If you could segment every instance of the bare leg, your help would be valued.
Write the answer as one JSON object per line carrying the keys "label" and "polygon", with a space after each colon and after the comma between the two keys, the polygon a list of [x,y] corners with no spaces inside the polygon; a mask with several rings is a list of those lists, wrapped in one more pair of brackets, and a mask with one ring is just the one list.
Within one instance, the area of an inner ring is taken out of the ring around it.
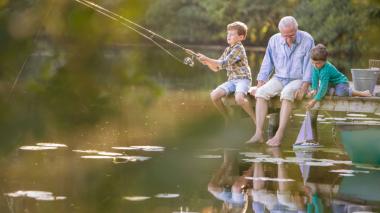
{"label": "bare leg", "polygon": [[255,135],[249,140],[245,143],[253,143],[260,142],[264,142],[263,131],[265,120],[267,114],[268,108],[268,101],[262,98],[257,98],[256,101],[256,126]]}
{"label": "bare leg", "polygon": [[230,118],[228,114],[227,108],[225,106],[222,101],[222,97],[226,96],[227,94],[224,90],[219,88],[220,89],[217,89],[213,90],[210,94],[211,99],[213,103],[217,109],[222,115],[226,123],[228,122]]}
{"label": "bare leg", "polygon": [[352,96],[363,97],[371,97],[372,95],[369,90],[361,91],[357,91],[353,90],[352,92]]}
{"label": "bare leg", "polygon": [[235,99],[236,103],[242,107],[245,112],[249,115],[253,122],[253,124],[256,124],[255,111],[254,113],[253,107],[250,100],[249,99],[246,95],[240,92],[236,92],[238,93],[235,93]]}
{"label": "bare leg", "polygon": [[266,142],[269,146],[278,146],[281,144],[288,120],[292,110],[292,107],[293,103],[291,101],[283,99],[282,104],[281,103],[280,118],[279,127],[274,137],[270,139]]}
{"label": "bare leg", "polygon": [[[263,166],[261,162],[255,162],[254,165],[254,172],[253,177],[265,177]],[[253,189],[255,190],[259,190],[264,188],[265,184],[266,183],[262,180],[253,180]]]}

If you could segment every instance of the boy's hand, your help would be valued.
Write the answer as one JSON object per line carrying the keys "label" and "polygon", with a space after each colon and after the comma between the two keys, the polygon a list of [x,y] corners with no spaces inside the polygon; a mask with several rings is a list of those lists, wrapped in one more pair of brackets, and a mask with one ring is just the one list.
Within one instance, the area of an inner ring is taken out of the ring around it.
{"label": "boy's hand", "polygon": [[206,65],[206,62],[208,58],[204,55],[200,53],[197,53],[197,60],[201,62],[202,64]]}
{"label": "boy's hand", "polygon": [[317,101],[313,99],[309,101],[305,106],[306,109],[309,110],[312,108],[313,108]]}
{"label": "boy's hand", "polygon": [[307,93],[307,98],[311,98],[318,92],[316,90],[312,90]]}

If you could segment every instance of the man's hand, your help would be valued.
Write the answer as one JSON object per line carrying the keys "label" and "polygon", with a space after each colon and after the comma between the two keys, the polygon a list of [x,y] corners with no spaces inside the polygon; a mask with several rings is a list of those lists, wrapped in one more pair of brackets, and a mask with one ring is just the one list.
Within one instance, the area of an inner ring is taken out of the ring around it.
{"label": "man's hand", "polygon": [[265,84],[265,81],[259,80],[256,86],[251,87],[248,92],[251,96],[255,96],[257,89]]}
{"label": "man's hand", "polygon": [[308,82],[304,82],[300,88],[295,92],[295,98],[298,100],[302,100],[307,93],[309,85],[309,83]]}
{"label": "man's hand", "polygon": [[265,83],[265,81],[260,80],[259,79],[256,87],[258,88],[264,85]]}
{"label": "man's hand", "polygon": [[317,101],[313,99],[309,101],[305,106],[306,110],[311,110],[309,109],[313,108]]}

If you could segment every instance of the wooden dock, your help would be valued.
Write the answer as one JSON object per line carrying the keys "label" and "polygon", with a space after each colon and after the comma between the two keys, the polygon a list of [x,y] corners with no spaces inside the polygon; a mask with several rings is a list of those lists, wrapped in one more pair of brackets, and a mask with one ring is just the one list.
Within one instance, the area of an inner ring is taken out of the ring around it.
{"label": "wooden dock", "polygon": [[[367,113],[380,113],[380,97],[340,97],[335,96],[331,97],[327,97],[322,101],[318,104],[318,102],[311,110],[316,110],[335,111],[344,112]],[[280,108],[281,102],[279,96],[271,99],[269,105],[273,111]],[[301,101],[294,101],[294,109],[304,109],[304,107],[310,99],[305,98]],[[237,105],[234,100],[234,97],[229,97],[224,99],[224,103],[229,106]],[[255,101],[253,97],[250,97],[253,102]]]}
{"label": "wooden dock", "polygon": [[[333,97],[326,96],[321,102],[316,104],[312,109],[312,123],[313,127],[314,135],[317,135],[317,119],[319,111],[343,112],[360,113],[373,113],[380,114],[380,97],[375,96],[371,97],[343,97],[331,96]],[[278,121],[279,117],[278,113],[281,106],[281,102],[279,96],[272,98],[269,102],[269,109],[268,136],[271,137],[276,131],[278,127]],[[301,109],[305,110],[305,105],[312,99],[308,98],[302,99],[304,100],[294,102],[294,109]],[[233,95],[223,99],[223,102],[228,106],[232,106],[236,105]],[[380,86],[377,85],[374,93],[380,93]],[[249,96],[254,106],[255,104],[255,97]]]}

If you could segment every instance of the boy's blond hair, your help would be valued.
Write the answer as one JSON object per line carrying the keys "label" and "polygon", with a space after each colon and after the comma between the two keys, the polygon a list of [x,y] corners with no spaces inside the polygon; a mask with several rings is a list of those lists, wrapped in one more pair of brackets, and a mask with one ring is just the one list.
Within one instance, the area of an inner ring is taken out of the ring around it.
{"label": "boy's blond hair", "polygon": [[247,35],[248,28],[247,25],[242,22],[238,21],[236,21],[227,25],[227,30],[236,30],[239,36],[243,35],[244,37],[243,39],[244,41]]}
{"label": "boy's blond hair", "polygon": [[326,47],[322,44],[317,44],[313,49],[312,47],[311,54],[311,59],[315,61],[326,61],[328,56],[328,52]]}

